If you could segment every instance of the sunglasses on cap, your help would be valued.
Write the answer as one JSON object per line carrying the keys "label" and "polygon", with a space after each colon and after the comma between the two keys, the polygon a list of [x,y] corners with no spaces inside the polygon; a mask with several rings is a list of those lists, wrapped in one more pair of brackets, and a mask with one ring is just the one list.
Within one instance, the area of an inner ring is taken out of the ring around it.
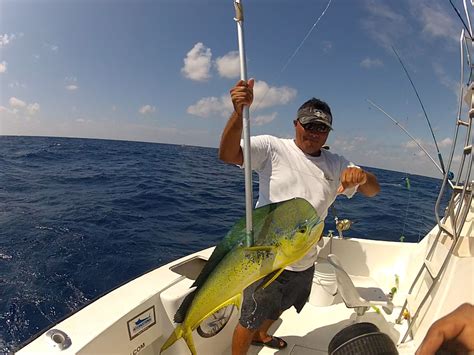
{"label": "sunglasses on cap", "polygon": [[322,123],[312,122],[304,124],[302,123],[298,120],[298,121],[305,131],[308,131],[322,133],[328,133],[331,129],[330,127],[325,124]]}

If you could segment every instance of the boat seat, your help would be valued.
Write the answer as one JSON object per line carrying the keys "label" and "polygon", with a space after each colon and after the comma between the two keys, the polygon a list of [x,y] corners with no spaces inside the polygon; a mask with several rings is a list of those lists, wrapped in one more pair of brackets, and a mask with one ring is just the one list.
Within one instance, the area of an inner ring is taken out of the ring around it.
{"label": "boat seat", "polygon": [[[371,306],[381,306],[387,314],[391,314],[393,310],[393,303],[389,300],[387,296],[380,287],[378,287],[373,279],[368,277],[353,276],[349,276],[343,268],[339,258],[334,254],[329,254],[327,258],[330,263],[335,269],[338,290],[347,308],[354,308],[358,316],[362,316]],[[357,286],[353,285],[355,281]]]}

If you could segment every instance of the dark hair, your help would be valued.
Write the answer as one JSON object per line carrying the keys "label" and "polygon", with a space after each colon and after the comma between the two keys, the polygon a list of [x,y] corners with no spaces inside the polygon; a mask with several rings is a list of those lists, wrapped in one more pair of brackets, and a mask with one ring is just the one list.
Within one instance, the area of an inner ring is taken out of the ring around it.
{"label": "dark hair", "polygon": [[298,110],[298,111],[305,108],[312,108],[320,110],[332,116],[331,110],[329,106],[326,102],[325,102],[314,97],[302,104]]}

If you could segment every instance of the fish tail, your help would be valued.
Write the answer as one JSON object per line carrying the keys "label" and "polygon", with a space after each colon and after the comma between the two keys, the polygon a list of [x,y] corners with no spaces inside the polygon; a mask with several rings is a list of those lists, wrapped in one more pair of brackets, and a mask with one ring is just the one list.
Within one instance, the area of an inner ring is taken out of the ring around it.
{"label": "fish tail", "polygon": [[172,345],[179,339],[182,338],[184,333],[182,325],[178,325],[171,335],[169,337],[162,346],[160,350],[160,354]]}

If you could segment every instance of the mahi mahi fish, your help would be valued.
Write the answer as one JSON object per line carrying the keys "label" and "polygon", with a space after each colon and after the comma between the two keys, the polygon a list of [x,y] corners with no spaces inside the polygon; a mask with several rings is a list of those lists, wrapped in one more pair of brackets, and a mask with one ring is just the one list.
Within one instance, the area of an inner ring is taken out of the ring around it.
{"label": "mahi mahi fish", "polygon": [[254,282],[272,273],[272,277],[260,287],[266,287],[289,265],[302,258],[321,237],[324,225],[311,204],[302,198],[295,198],[289,200],[264,206],[253,210],[254,246],[246,247],[244,242],[246,237],[245,218],[239,220],[216,247],[208,261],[192,286],[196,289],[186,296],[173,319],[178,324],[173,332],[162,346],[160,353],[167,349],[179,339],[183,337],[192,355],[197,354],[191,332],[196,329],[202,321],[220,309],[232,304],[240,308],[243,290]]}

